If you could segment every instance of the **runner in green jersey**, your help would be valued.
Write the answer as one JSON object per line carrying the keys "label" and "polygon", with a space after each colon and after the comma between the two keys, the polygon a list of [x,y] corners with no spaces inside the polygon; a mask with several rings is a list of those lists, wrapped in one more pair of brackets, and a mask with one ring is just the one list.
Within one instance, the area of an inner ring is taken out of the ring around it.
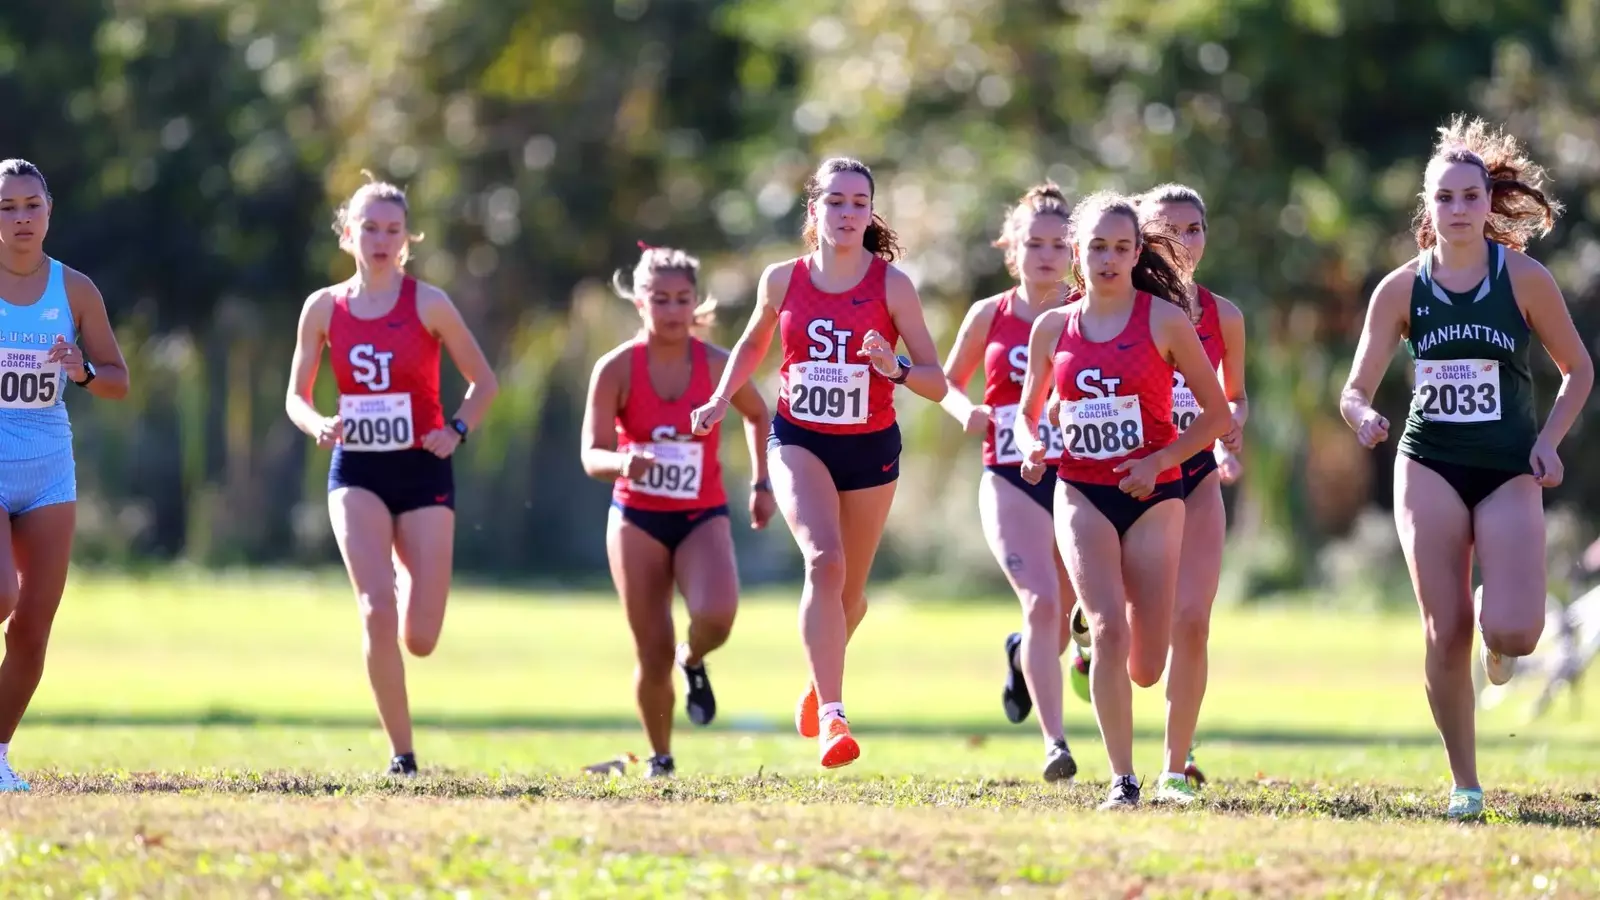
{"label": "runner in green jersey", "polygon": [[[1547,270],[1522,252],[1530,239],[1548,232],[1561,208],[1540,190],[1544,172],[1524,156],[1515,139],[1479,121],[1458,116],[1443,129],[1427,168],[1415,234],[1422,254],[1386,276],[1374,293],[1340,406],[1342,415],[1368,449],[1388,438],[1389,423],[1370,403],[1398,343],[1403,337],[1414,361],[1415,383],[1395,468],[1395,518],[1425,625],[1427,693],[1455,781],[1446,813],[1454,818],[1481,815],[1483,804],[1476,768],[1471,659],[1474,603],[1483,640],[1483,663],[1490,682],[1503,685],[1511,676],[1516,658],[1534,652],[1543,629],[1546,588],[1542,488],[1560,485],[1564,469],[1556,450],[1588,398],[1593,379],[1593,364],[1575,328],[1559,288]],[[1564,376],[1542,431],[1536,423],[1528,358],[1537,337]],[[1469,576],[1474,553],[1482,574],[1475,597]]]}

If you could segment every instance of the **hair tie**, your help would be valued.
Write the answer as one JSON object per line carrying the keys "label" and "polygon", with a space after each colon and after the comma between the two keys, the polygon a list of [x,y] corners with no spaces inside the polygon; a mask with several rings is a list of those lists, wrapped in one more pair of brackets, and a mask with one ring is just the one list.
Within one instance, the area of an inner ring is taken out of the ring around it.
{"label": "hair tie", "polygon": [[646,252],[657,249],[660,249],[641,240],[637,240],[636,243],[639,249]]}

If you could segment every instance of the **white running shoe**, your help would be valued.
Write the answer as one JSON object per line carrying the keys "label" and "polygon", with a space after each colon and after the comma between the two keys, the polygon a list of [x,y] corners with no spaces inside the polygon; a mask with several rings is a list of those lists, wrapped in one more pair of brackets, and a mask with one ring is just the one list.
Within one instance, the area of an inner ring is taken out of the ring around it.
{"label": "white running shoe", "polygon": [[0,793],[15,792],[27,792],[31,789],[29,784],[15,773],[6,757],[0,757]]}
{"label": "white running shoe", "polygon": [[[1480,655],[1488,681],[1495,686],[1505,685],[1513,677],[1516,667],[1516,657],[1495,653],[1487,646],[1487,642],[1480,636],[1482,643]],[[1483,587],[1480,583],[1474,594],[1474,606],[1481,616],[1483,598]]]}

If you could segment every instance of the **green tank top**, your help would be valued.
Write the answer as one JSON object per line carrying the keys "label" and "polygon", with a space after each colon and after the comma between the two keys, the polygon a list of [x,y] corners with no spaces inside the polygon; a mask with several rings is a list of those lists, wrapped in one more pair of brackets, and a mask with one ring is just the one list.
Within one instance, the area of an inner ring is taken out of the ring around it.
{"label": "green tank top", "polygon": [[1405,343],[1414,361],[1415,376],[1412,401],[1399,443],[1399,451],[1416,458],[1518,473],[1531,472],[1529,457],[1538,434],[1529,361],[1531,331],[1515,301],[1504,247],[1490,241],[1489,274],[1476,289],[1460,293],[1446,290],[1432,278],[1432,253],[1424,253],[1411,291],[1409,335]]}

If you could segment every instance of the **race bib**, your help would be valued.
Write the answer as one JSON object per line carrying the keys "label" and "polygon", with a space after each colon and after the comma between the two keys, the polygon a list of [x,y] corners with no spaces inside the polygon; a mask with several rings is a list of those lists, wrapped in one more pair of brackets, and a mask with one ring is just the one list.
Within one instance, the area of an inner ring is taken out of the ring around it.
{"label": "race bib", "polygon": [[1494,360],[1465,359],[1461,360],[1418,360],[1415,365],[1415,386],[1412,406],[1428,421],[1455,423],[1491,422],[1501,420],[1500,363]]}
{"label": "race bib", "polygon": [[865,423],[868,418],[868,365],[809,361],[790,365],[787,375],[787,387],[790,413],[796,420],[831,425],[852,425]]}
{"label": "race bib", "polygon": [[1180,435],[1190,428],[1200,413],[1200,408],[1192,391],[1186,387],[1174,387],[1172,394],[1172,420]]}
{"label": "race bib", "polygon": [[[1019,464],[1024,460],[1015,442],[1015,426],[1019,405],[1014,404],[996,408],[992,413],[995,431],[995,462],[1002,464]],[[1046,447],[1045,462],[1059,462],[1064,452],[1065,447],[1061,430],[1049,424],[1046,418],[1042,417],[1039,423],[1039,439]]]}
{"label": "race bib", "polygon": [[340,415],[342,422],[341,446],[347,451],[374,452],[387,452],[412,448],[414,436],[411,393],[386,393],[388,394],[340,395]]}
{"label": "race bib", "polygon": [[641,479],[629,481],[631,489],[640,493],[676,500],[693,500],[699,498],[704,466],[704,444],[696,442],[659,442],[648,445],[655,463]]}
{"label": "race bib", "polygon": [[1144,445],[1144,436],[1141,404],[1138,396],[1114,397],[1090,398],[1062,403],[1061,413],[1063,435],[1067,454],[1076,459],[1105,460],[1122,458]]}
{"label": "race bib", "polygon": [[22,350],[0,349],[0,409],[41,409],[49,407],[58,401],[62,380],[60,363],[48,361],[49,350]]}

